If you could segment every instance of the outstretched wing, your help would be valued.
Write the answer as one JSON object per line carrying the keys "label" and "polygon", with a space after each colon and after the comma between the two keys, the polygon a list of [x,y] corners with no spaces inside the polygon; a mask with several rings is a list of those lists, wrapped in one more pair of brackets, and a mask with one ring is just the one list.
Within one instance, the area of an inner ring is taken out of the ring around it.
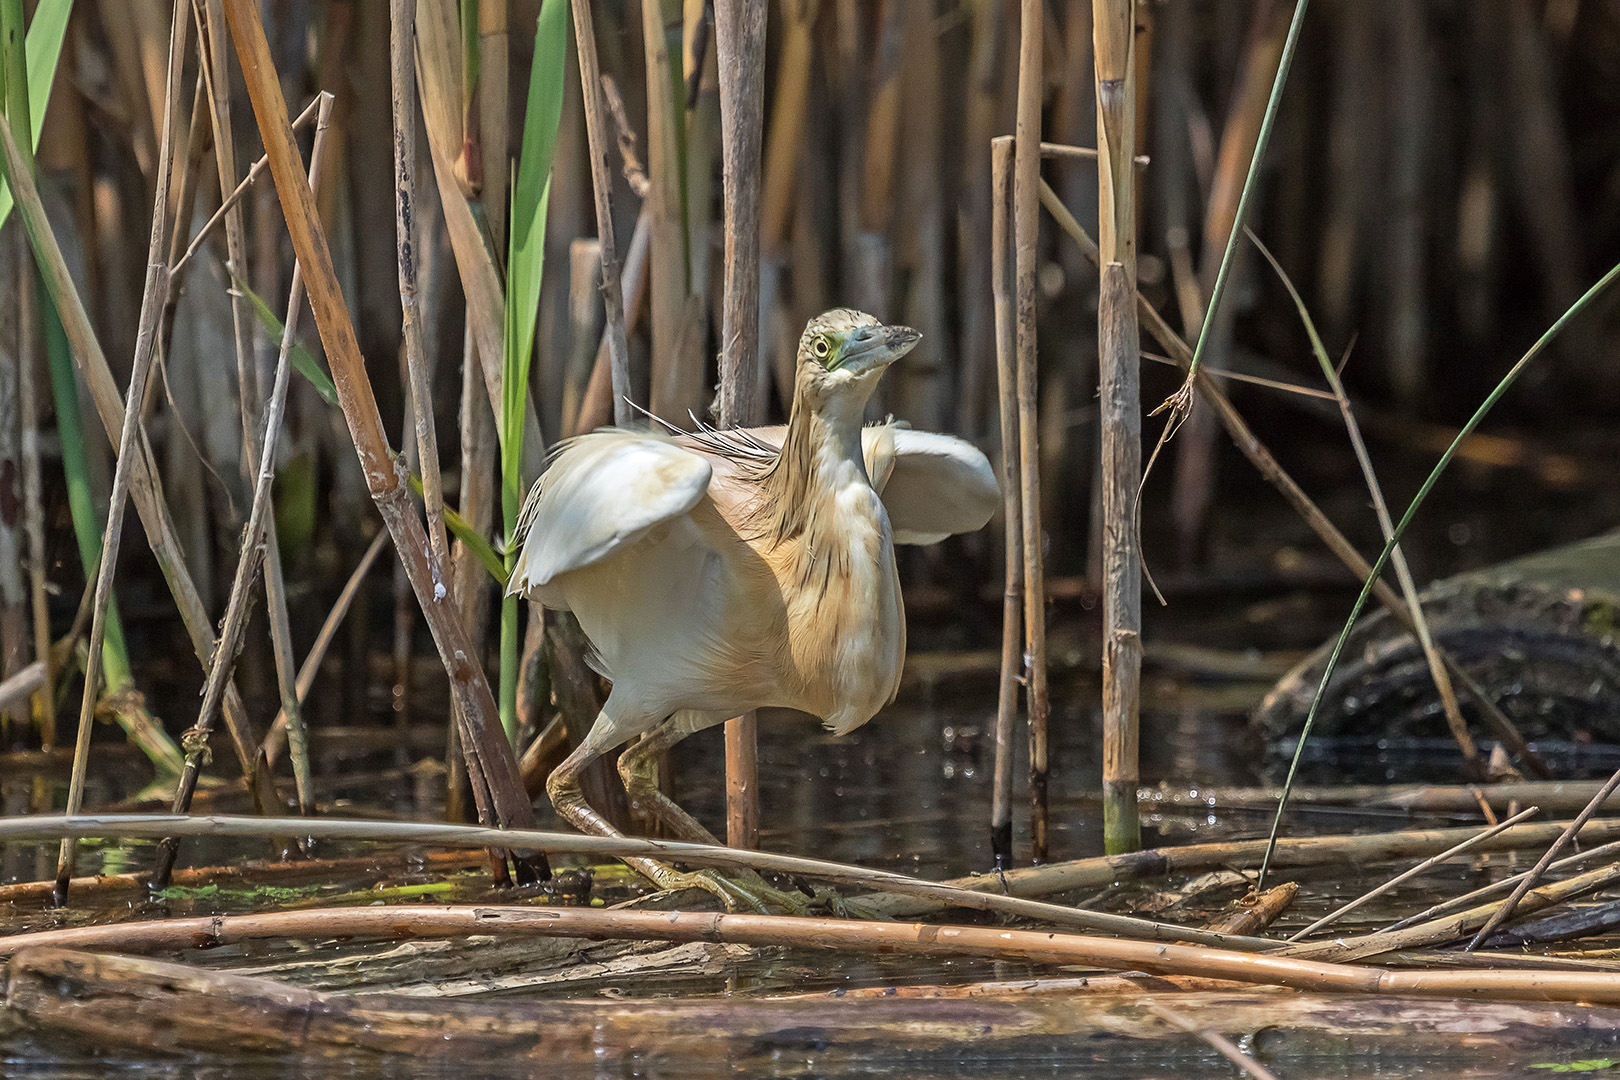
{"label": "outstretched wing", "polygon": [[1002,502],[999,486],[988,458],[971,443],[951,435],[914,430],[897,424],[869,427],[863,431],[863,451],[869,473],[889,515],[894,541],[899,544],[926,545],[940,542],[949,535],[975,531],[986,524]]}
{"label": "outstretched wing", "polygon": [[[895,422],[868,426],[862,429],[863,456],[870,481],[885,503],[895,543],[917,545],[936,544],[949,535],[974,531],[985,526],[1002,502],[998,482],[988,459],[972,444],[955,436],[914,430]],[[676,437],[702,451],[737,460],[768,462],[779,450],[787,432],[783,424],[742,429],[720,430],[704,426],[697,432]]]}
{"label": "outstretched wing", "polygon": [[549,584],[558,575],[593,564],[641,537],[654,526],[689,512],[706,496],[712,472],[708,461],[659,435],[608,429],[576,437],[564,445],[531,490],[519,517],[516,540],[521,550],[508,585],[508,594],[522,594]]}

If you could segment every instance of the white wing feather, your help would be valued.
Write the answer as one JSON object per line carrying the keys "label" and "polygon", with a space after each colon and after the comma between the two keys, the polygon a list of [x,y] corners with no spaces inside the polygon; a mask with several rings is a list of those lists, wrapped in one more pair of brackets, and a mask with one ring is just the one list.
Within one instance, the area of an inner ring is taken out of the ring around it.
{"label": "white wing feather", "polygon": [[707,493],[713,470],[707,460],[658,435],[605,430],[581,436],[566,444],[533,487],[520,516],[518,534],[522,548],[508,585],[508,594],[522,594],[547,585],[558,575],[596,563],[636,540],[657,525],[690,512]]}
{"label": "white wing feather", "polygon": [[[984,526],[1000,506],[1001,496],[996,476],[986,456],[969,442],[951,435],[914,430],[898,425],[889,425],[893,440],[893,462],[886,481],[878,489],[890,518],[895,544],[921,545],[938,543],[950,535],[975,531]],[[880,448],[876,427],[863,431],[863,449],[874,481],[884,470],[872,461],[874,449]]]}

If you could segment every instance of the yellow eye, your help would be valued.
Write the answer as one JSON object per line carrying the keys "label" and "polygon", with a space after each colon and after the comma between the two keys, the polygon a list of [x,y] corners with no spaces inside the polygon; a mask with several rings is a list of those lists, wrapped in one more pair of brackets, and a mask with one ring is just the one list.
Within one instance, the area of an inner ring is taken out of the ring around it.
{"label": "yellow eye", "polygon": [[826,336],[818,336],[813,345],[813,351],[818,358],[825,358],[829,352],[829,345]]}

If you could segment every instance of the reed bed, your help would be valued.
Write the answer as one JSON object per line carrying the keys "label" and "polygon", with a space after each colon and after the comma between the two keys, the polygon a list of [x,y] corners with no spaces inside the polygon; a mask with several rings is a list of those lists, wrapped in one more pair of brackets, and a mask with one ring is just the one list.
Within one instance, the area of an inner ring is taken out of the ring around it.
{"label": "reed bed", "polygon": [[[515,564],[520,501],[566,436],[644,416],[729,426],[782,419],[800,328],[836,305],[919,328],[922,344],[885,384],[871,415],[954,431],[997,458],[1003,519],[989,530],[907,558],[927,637],[960,650],[1000,648],[986,864],[1006,875],[951,885],[893,879],[865,913],[899,915],[957,906],[1160,942],[992,945],[992,928],[745,927],[728,938],[717,921],[662,935],[773,945],[849,933],[847,948],[932,948],[952,933],[980,953],[1247,979],[1257,958],[1213,955],[1232,933],[1045,905],[1031,898],[1129,877],[1141,842],[1142,601],[1146,565],[1172,592],[1221,572],[1243,483],[1218,433],[1282,493],[1300,547],[1317,541],[1419,642],[1472,780],[1492,776],[1484,737],[1519,771],[1546,779],[1550,770],[1491,694],[1431,634],[1417,595],[1421,557],[1397,546],[1417,504],[1401,516],[1386,500],[1374,460],[1444,445],[1443,465],[1534,360],[1539,380],[1516,420],[1593,430],[1620,400],[1604,274],[1620,254],[1620,170],[1601,77],[1619,57],[1620,15],[1605,3],[1366,4],[1354,0],[0,0],[0,737],[4,752],[74,745],[65,786],[42,779],[30,809],[72,818],[37,833],[62,843],[52,890],[58,904],[85,882],[76,874],[77,815],[114,719],[178,814],[225,787],[252,800],[259,842],[337,834],[322,813],[310,731],[365,712],[373,688],[387,693],[397,733],[392,775],[443,762],[442,815],[487,827],[443,840],[486,846],[496,885],[535,886],[563,851],[676,854],[697,864],[801,873],[881,890],[884,876],[785,856],[749,855],[761,842],[756,728],[753,715],[726,725],[727,850],[631,841],[575,848],[537,832],[533,796],[578,742],[604,693],[573,619],[496,593]],[[1535,833],[1544,855],[1508,898],[1329,944],[1260,937],[1294,897],[1286,888],[1256,899],[1238,945],[1277,959],[1272,982],[1307,989],[1461,994],[1466,978],[1436,970],[1403,977],[1348,962],[1473,937],[1613,884],[1612,867],[1541,881],[1607,790],[1557,842],[1523,812],[1491,832],[1412,841],[1402,853],[1451,860]],[[1014,869],[1069,854],[1058,849],[1050,725],[1073,721],[1055,679],[1062,634],[1077,626],[1100,660],[1104,845],[1114,861]],[[1561,431],[1514,437],[1538,453],[1496,454],[1492,469],[1534,462],[1591,495],[1601,517],[1602,470]],[[1501,994],[1620,1001],[1610,973],[1512,979]],[[1376,513],[1351,519],[1328,488],[1347,436]],[[160,843],[150,883],[162,889],[197,817],[152,819]],[[572,935],[655,935],[652,917],[579,916]],[[421,912],[414,934],[465,936],[481,916]],[[584,785],[617,826],[629,817],[609,768]],[[1290,840],[1241,849],[1244,865],[1300,866]],[[420,756],[405,737],[423,717],[444,718],[443,740]],[[74,947],[127,945],[136,931],[81,933]],[[1014,778],[1013,749],[1027,736],[1027,781]],[[1140,363],[1145,350],[1167,353],[1170,371]],[[1169,1005],[1162,1022],[1202,1031]]]}

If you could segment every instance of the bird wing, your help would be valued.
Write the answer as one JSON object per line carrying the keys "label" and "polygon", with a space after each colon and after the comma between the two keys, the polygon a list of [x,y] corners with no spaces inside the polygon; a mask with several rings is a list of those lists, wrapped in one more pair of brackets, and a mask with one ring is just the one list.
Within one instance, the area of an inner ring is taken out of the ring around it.
{"label": "bird wing", "polygon": [[636,540],[658,524],[689,513],[707,494],[712,473],[709,461],[656,434],[608,429],[576,437],[564,444],[530,492],[519,518],[515,541],[522,547],[508,585],[508,594],[522,594],[550,583],[558,575],[596,563]]}
{"label": "bird wing", "polygon": [[897,424],[873,426],[863,430],[863,451],[868,471],[888,513],[895,543],[915,545],[935,544],[950,535],[975,531],[987,523],[1001,503],[1000,487],[987,457],[972,444],[952,435],[913,430]]}
{"label": "bird wing", "polygon": [[[987,457],[969,442],[951,435],[913,430],[902,423],[868,425],[862,431],[863,456],[872,487],[882,496],[896,544],[925,545],[938,543],[951,534],[975,531],[986,524],[1001,502],[1000,487]],[[695,434],[680,436],[702,450],[737,459],[767,461],[779,451],[787,431],[783,424],[731,430],[704,429]]]}

